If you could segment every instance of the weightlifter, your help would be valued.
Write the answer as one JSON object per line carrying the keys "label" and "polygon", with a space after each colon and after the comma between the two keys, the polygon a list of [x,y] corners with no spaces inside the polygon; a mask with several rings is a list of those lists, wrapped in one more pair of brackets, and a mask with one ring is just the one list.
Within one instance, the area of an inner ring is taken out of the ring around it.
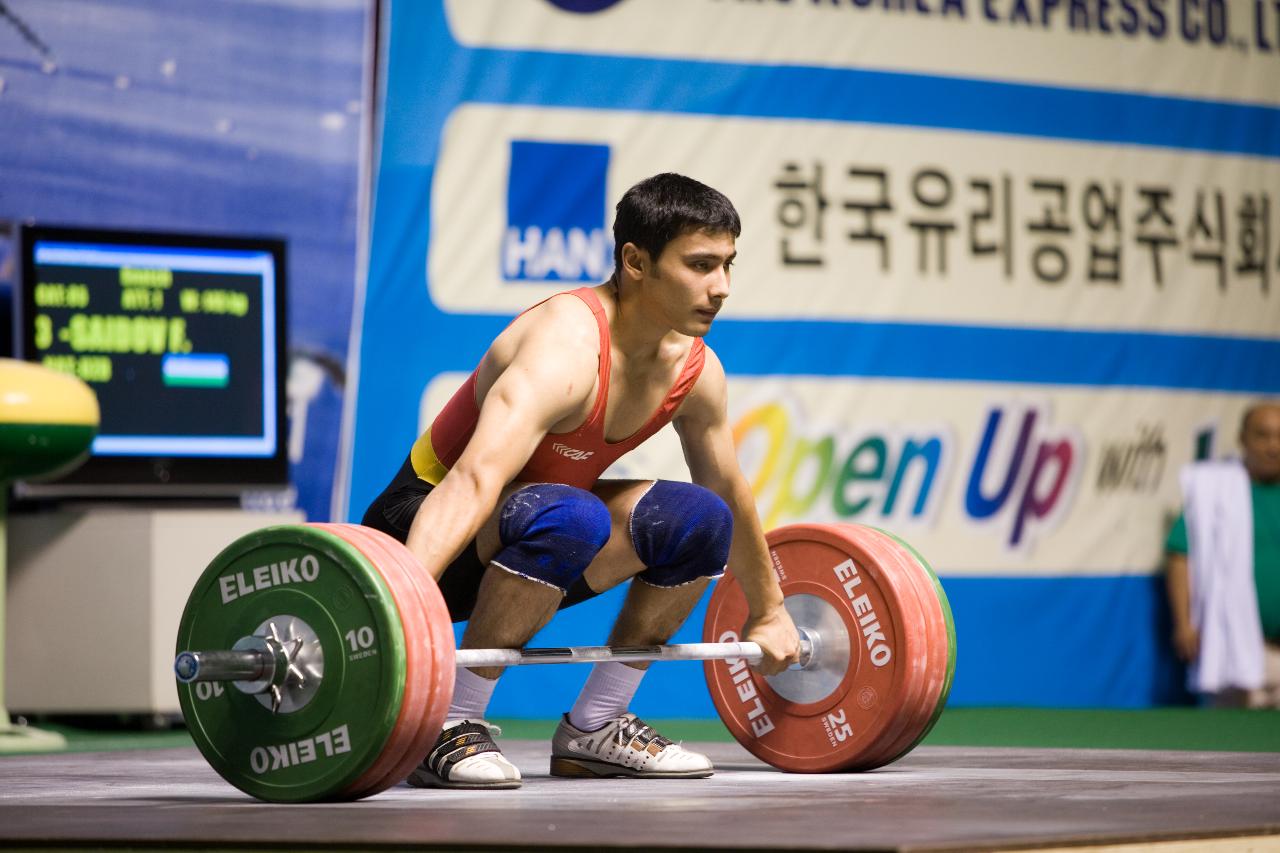
{"label": "weightlifter", "polygon": [[[761,672],[773,675],[798,659],[798,633],[785,610],[749,486],[739,468],[728,422],[725,369],[703,340],[728,295],[741,219],[722,193],[687,177],[667,172],[630,187],[615,207],[615,271],[608,282],[556,295],[522,313],[494,340],[478,366],[415,443],[399,473],[369,508],[362,522],[403,540],[436,579],[455,621],[468,620],[461,648],[520,648],[558,610],[632,580],[609,640],[610,645],[665,644],[685,620],[709,582],[730,567],[746,592],[750,614],[741,636],[762,646]],[[705,777],[714,771],[708,758],[668,740],[627,711],[648,663],[598,662],[552,738],[551,774],[561,776]],[[409,782],[420,787],[509,788],[520,786],[519,770],[502,756],[484,715],[502,668],[460,669],[444,731]],[[674,423],[693,482],[600,479],[607,466],[670,422]]]}

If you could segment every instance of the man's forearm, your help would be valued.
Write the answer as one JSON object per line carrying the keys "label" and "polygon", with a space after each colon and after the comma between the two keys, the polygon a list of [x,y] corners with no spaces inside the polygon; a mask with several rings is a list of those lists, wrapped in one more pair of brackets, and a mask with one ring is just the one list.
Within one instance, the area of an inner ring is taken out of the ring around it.
{"label": "man's forearm", "polygon": [[489,495],[484,485],[474,479],[451,472],[425,499],[413,521],[405,545],[421,562],[434,579],[439,580],[447,567],[478,533],[498,495]]}
{"label": "man's forearm", "polygon": [[743,488],[730,493],[726,498],[734,517],[734,532],[730,550],[729,567],[742,587],[748,603],[749,617],[759,618],[782,606],[783,596],[775,573],[755,507],[754,498],[749,489]]}

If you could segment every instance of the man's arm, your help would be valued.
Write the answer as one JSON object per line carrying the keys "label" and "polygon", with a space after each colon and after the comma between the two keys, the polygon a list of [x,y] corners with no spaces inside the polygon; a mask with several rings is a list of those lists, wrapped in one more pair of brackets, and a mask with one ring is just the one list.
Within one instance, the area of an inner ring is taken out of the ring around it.
{"label": "man's arm", "polygon": [[1166,582],[1173,626],[1173,642],[1175,651],[1180,659],[1186,662],[1193,662],[1198,656],[1199,639],[1198,632],[1192,624],[1190,610],[1190,581],[1188,561],[1186,554],[1171,551],[1167,553]]}
{"label": "man's arm", "polygon": [[799,638],[792,620],[783,607],[783,596],[771,561],[751,490],[740,469],[727,416],[727,385],[723,368],[712,351],[707,348],[705,365],[694,389],[684,402],[674,422],[693,481],[717,494],[726,502],[733,514],[734,528],[728,565],[743,588],[748,604],[748,620],[743,630],[744,639],[760,643],[765,657],[756,669],[766,674],[776,674],[799,659]]}
{"label": "man's arm", "polygon": [[580,410],[596,385],[599,352],[598,331],[590,312],[577,299],[556,299],[541,307],[537,316],[526,315],[527,323],[508,338],[497,340],[485,359],[500,357],[507,361],[485,395],[474,433],[454,466],[423,502],[411,525],[406,544],[437,580],[449,564],[476,535],[493,512],[505,486],[521,471],[541,440],[556,424]]}

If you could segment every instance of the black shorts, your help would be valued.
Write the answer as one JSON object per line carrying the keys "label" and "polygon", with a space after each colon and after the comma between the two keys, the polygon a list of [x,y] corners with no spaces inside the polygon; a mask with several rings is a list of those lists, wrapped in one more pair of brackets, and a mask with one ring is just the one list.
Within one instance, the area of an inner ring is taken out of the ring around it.
{"label": "black shorts", "polygon": [[[362,524],[381,531],[404,543],[420,505],[434,487],[417,476],[410,459],[406,458],[405,462],[391,482],[370,505],[363,517]],[[453,622],[467,621],[475,607],[479,586],[486,567],[477,554],[476,542],[474,538],[445,570],[438,583]],[[584,579],[580,578],[570,588],[560,605],[560,610],[578,603],[598,594],[587,585]]]}

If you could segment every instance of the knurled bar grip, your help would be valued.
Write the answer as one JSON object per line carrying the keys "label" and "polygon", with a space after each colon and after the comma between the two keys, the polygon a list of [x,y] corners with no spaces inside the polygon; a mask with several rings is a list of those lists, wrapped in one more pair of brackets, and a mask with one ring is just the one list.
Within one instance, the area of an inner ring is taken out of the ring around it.
{"label": "knurled bar grip", "polygon": [[[468,668],[563,663],[615,661],[704,660],[738,659],[757,664],[764,656],[758,643],[743,641],[720,643],[699,643],[645,646],[601,646],[518,649],[462,649],[455,652],[456,666]],[[256,681],[270,676],[275,665],[269,654],[255,650],[236,651],[184,652],[178,655],[174,665],[176,676],[181,683],[208,681]],[[800,643],[801,667],[812,653],[812,641],[802,636]]]}

